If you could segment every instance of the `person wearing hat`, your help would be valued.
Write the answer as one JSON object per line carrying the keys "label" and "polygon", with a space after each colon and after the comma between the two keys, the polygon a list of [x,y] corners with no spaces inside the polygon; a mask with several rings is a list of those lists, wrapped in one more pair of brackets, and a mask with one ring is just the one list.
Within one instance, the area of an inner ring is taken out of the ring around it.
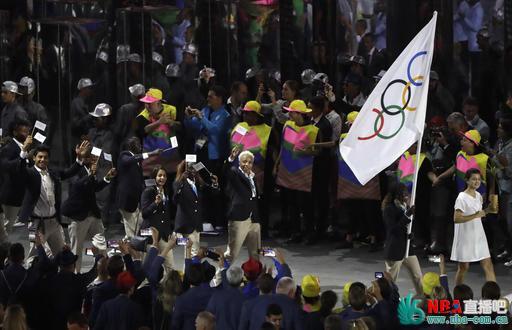
{"label": "person wearing hat", "polygon": [[311,196],[314,155],[318,152],[309,146],[319,140],[319,128],[314,125],[311,121],[310,116],[311,111],[302,100],[294,100],[289,107],[284,107],[291,119],[286,122],[283,129],[281,148],[280,153],[274,167],[274,172],[277,176],[276,182],[283,190],[286,205],[288,209],[288,220],[283,229],[286,234],[290,235],[289,243],[299,243],[302,239],[300,221],[299,222],[301,212],[304,217],[305,223],[313,223],[312,204],[312,194]]}
{"label": "person wearing hat", "polygon": [[79,171],[70,181],[68,197],[62,204],[62,214],[71,219],[71,223],[68,228],[71,246],[71,251],[77,255],[76,268],[79,273],[81,269],[82,256],[84,252],[84,243],[90,240],[95,247],[101,251],[105,251],[107,247],[104,232],[105,232],[101,218],[101,212],[97,202],[96,194],[101,191],[109,184],[116,174],[115,168],[110,168],[106,175],[100,180],[96,179],[98,167],[98,157],[91,154],[91,147],[82,159],[82,166]]}
{"label": "person wearing hat", "polygon": [[170,140],[172,137],[177,139],[177,132],[181,127],[181,123],[176,121],[177,111],[174,106],[163,103],[163,96],[161,90],[151,87],[140,101],[145,104],[145,109],[136,116],[137,132],[138,136],[143,142],[143,147],[145,152],[150,152],[159,149],[163,151],[158,158],[150,158],[143,161],[143,172],[145,176],[149,176],[155,165],[160,164],[169,174],[176,173],[176,168],[181,159],[177,146],[172,144]]}
{"label": "person wearing hat", "polygon": [[[27,113],[29,121],[33,124],[37,121],[47,124],[49,124],[49,119],[46,111],[44,107],[39,103],[33,100],[35,93],[35,83],[33,79],[25,76],[20,81],[18,85],[19,87],[19,91],[22,93],[21,104]],[[49,130],[46,132],[50,132],[49,128],[46,128]]]}
{"label": "person wearing hat", "polygon": [[[453,177],[454,175],[458,193],[463,192],[466,186],[465,179],[466,172],[470,169],[477,169],[480,171],[482,181],[478,188],[478,192],[485,197],[487,196],[487,183],[490,178],[491,172],[487,170],[490,165],[488,161],[489,157],[483,150],[480,144],[481,142],[481,138],[480,133],[476,130],[472,129],[464,133],[460,132],[459,134],[462,138],[460,141],[461,149],[457,154],[455,160],[455,164],[437,177],[433,184],[434,186],[439,184],[444,180]],[[488,193],[495,193],[492,191]]]}
{"label": "person wearing hat", "polygon": [[1,98],[4,105],[0,115],[0,127],[2,130],[2,137],[7,136],[11,136],[12,132],[10,132],[11,125],[17,120],[21,119],[24,120],[28,120],[28,116],[27,112],[23,108],[17,101],[18,96],[22,94],[18,91],[18,85],[12,81],[4,81],[2,84],[1,94]]}
{"label": "person wearing hat", "polygon": [[[247,282],[245,284],[242,289],[244,296],[249,299],[256,297],[261,293],[261,291],[258,284],[258,280],[263,270],[263,265],[260,260],[256,259],[249,255],[249,259],[246,262],[242,263],[241,267],[244,273],[244,276]],[[272,291],[273,287],[272,288],[270,291]]]}
{"label": "person wearing hat", "polygon": [[142,77],[143,66],[141,54],[140,56],[138,53],[131,53],[133,54],[129,54],[127,58],[128,62],[127,68],[128,70],[128,76],[127,80],[128,86],[131,86],[135,84],[139,83],[143,80]]}
{"label": "person wearing hat", "polygon": [[427,120],[439,116],[446,117],[453,112],[455,105],[455,101],[450,91],[443,85],[437,72],[432,70],[430,72],[428,101],[427,104]]}
{"label": "person wearing hat", "polygon": [[[376,223],[381,221],[380,216],[379,204],[381,199],[379,175],[377,176],[364,185],[362,185],[356,180],[354,180],[354,175],[351,169],[343,159],[337,147],[336,153],[337,169],[336,200],[340,202],[340,207],[346,209],[348,221],[348,227],[345,239],[336,246],[337,249],[349,249],[353,248],[353,241],[357,234],[365,228],[364,232],[369,232],[370,242],[373,242],[370,247],[371,252],[381,249],[380,245],[375,243],[377,230]],[[340,142],[346,137],[351,126],[359,114],[357,111],[352,111],[347,115],[347,119],[345,127],[346,132],[341,134]]]}
{"label": "person wearing hat", "polygon": [[316,312],[320,310],[320,294],[321,290],[319,280],[316,276],[308,274],[302,278],[301,287],[302,294],[304,301],[303,310],[308,313]]}
{"label": "person wearing hat", "polygon": [[93,94],[93,82],[88,78],[81,78],[77,84],[78,94],[71,102],[70,108],[71,126],[70,124],[71,132],[71,145],[74,145],[78,143],[83,135],[88,135],[89,129],[93,127],[93,118],[89,114],[89,102]]}
{"label": "person wearing hat", "polygon": [[441,285],[440,278],[439,274],[438,274],[434,272],[428,272],[423,275],[422,282],[422,286],[424,295],[428,297],[432,297],[432,292],[434,288]]}
{"label": "person wearing hat", "polygon": [[144,110],[145,104],[139,100],[145,95],[146,91],[144,85],[140,84],[135,84],[128,88],[131,97],[131,101],[121,106],[117,111],[115,121],[113,127],[113,132],[116,139],[117,145],[121,145],[130,137],[135,136],[135,125],[136,127],[135,118],[140,112]]}
{"label": "person wearing hat", "polygon": [[161,54],[154,51],[152,54],[152,87],[161,90],[163,94],[163,99],[168,100],[170,99],[171,91],[169,82],[165,74],[165,68],[163,64],[164,59]]}
{"label": "person wearing hat", "polygon": [[455,286],[464,283],[464,277],[469,268],[471,262],[480,262],[485,274],[486,281],[496,281],[495,275],[485,231],[481,220],[489,213],[489,209],[483,210],[482,206],[483,202],[483,197],[478,191],[482,181],[480,169],[472,168],[465,172],[466,189],[460,192],[455,202],[454,225],[454,236],[451,255],[451,260],[458,262],[457,272],[455,278]]}
{"label": "person wearing hat", "polygon": [[2,170],[2,175],[0,181],[0,200],[2,212],[0,210],[0,242],[4,242],[8,239],[7,234],[11,233],[21,206],[25,192],[26,178],[20,170],[18,165],[20,152],[21,152],[25,142],[31,133],[31,125],[27,120],[19,119],[11,125],[11,132],[4,132],[12,137],[7,144],[0,149],[0,167]]}
{"label": "person wearing hat", "polygon": [[115,281],[119,294],[114,298],[103,303],[100,309],[98,316],[94,325],[94,329],[101,330],[105,330],[116,329],[123,330],[140,329],[149,325],[145,319],[144,311],[140,305],[131,298],[136,289],[137,281],[133,275],[128,271],[122,271],[117,277]]}
{"label": "person wearing hat", "polygon": [[301,80],[303,88],[300,90],[300,94],[302,98],[306,101],[307,101],[313,96],[312,85],[314,76],[315,78],[316,72],[311,69],[305,69],[301,74]]}
{"label": "person wearing hat", "polygon": [[193,44],[187,44],[183,49],[183,60],[180,65],[180,71],[184,89],[185,91],[185,96],[184,105],[191,105],[194,107],[199,107],[203,105],[205,101],[203,95],[201,95],[197,81],[199,74],[199,69],[197,65],[197,53],[198,55],[197,47]]}
{"label": "person wearing hat", "polygon": [[175,63],[171,63],[166,66],[165,72],[171,93],[167,100],[169,104],[173,104],[177,109],[177,120],[181,122],[184,120],[185,98],[186,89],[183,82],[182,75],[179,65]]}
{"label": "person wearing hat", "polygon": [[268,180],[265,175],[271,171],[272,165],[272,161],[271,157],[267,157],[269,148],[273,148],[273,141],[271,131],[271,127],[265,124],[263,115],[261,112],[261,105],[256,101],[248,101],[241,109],[243,121],[237,124],[233,129],[231,133],[231,148],[240,147],[240,151],[250,150],[254,155],[254,159],[253,170],[255,174],[255,181],[259,191],[262,195],[260,201],[260,214],[262,222],[262,233],[266,235],[268,230],[268,204],[265,198],[265,193],[272,193],[265,190],[265,184]]}
{"label": "person wearing hat", "polygon": [[[89,271],[85,273],[75,273],[77,257],[68,247],[63,247],[55,256],[52,262],[59,267],[58,273],[54,274],[50,273],[46,274],[47,280],[44,290],[43,296],[48,297],[47,302],[49,324],[48,327],[52,329],[65,329],[67,318],[73,314],[81,311],[83,299],[88,285],[93,282],[97,275],[97,263],[104,256],[95,252],[95,262]],[[37,250],[44,249],[40,244]],[[48,260],[45,253],[44,258]]]}
{"label": "person wearing hat", "polygon": [[92,145],[101,149],[105,152],[111,154],[115,151],[114,148],[116,147],[114,138],[114,134],[110,128],[110,121],[112,117],[112,108],[109,104],[105,103],[100,103],[95,106],[95,109],[91,112],[89,114],[93,119],[94,126],[89,129],[87,136],[88,140],[92,143]]}
{"label": "person wearing hat", "polygon": [[344,96],[342,100],[342,104],[343,112],[359,111],[364,104],[366,99],[361,90],[362,83],[362,79],[360,75],[349,73],[346,77],[344,81],[343,88]]}

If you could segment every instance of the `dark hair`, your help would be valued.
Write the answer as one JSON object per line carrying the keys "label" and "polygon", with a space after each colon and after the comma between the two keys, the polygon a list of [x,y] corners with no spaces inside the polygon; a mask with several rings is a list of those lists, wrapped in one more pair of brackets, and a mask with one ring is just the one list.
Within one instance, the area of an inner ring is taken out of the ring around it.
{"label": "dark hair", "polygon": [[238,92],[240,88],[243,85],[247,85],[244,82],[240,81],[236,81],[231,84],[230,91],[231,94],[235,92]]}
{"label": "dark hair", "polygon": [[512,136],[512,117],[508,116],[504,116],[500,118],[499,123],[500,123],[502,128],[508,136]]}
{"label": "dark hair", "polygon": [[469,96],[465,98],[462,105],[464,107],[466,105],[479,107],[479,104],[477,99],[473,97]]}
{"label": "dark hair", "polygon": [[278,304],[271,304],[267,306],[266,316],[275,315],[281,315],[283,314],[282,309]]}
{"label": "dark hair", "polygon": [[297,81],[293,80],[288,80],[283,83],[285,84],[294,92],[295,98],[296,99],[300,98],[300,85]]}
{"label": "dark hair", "polygon": [[356,24],[360,24],[364,26],[365,29],[367,29],[367,23],[365,19],[358,19],[356,22]]}
{"label": "dark hair", "polygon": [[123,150],[126,150],[131,151],[135,149],[135,145],[138,143],[140,146],[140,140],[138,137],[134,136],[133,136],[129,138],[125,142]]}
{"label": "dark hair", "polygon": [[157,175],[160,170],[164,170],[167,173],[166,171],[161,164],[157,164],[157,165],[153,167],[150,178],[156,179]]}
{"label": "dark hair", "polygon": [[272,292],[274,288],[275,284],[275,282],[273,278],[270,274],[265,273],[260,276],[257,281],[258,287],[259,288],[261,293],[268,294]]}
{"label": "dark hair", "polygon": [[312,297],[307,297],[303,296],[304,302],[307,304],[313,305],[317,303],[320,299],[320,296]]}
{"label": "dark hair", "polygon": [[349,291],[349,302],[352,308],[353,309],[357,311],[361,310],[365,307],[366,303],[366,288],[364,284],[360,282],[355,282],[351,284]]}
{"label": "dark hair", "polygon": [[225,102],[226,98],[226,92],[225,88],[219,85],[215,85],[211,87],[210,88],[209,90],[214,92],[216,96],[221,98],[223,103]]}
{"label": "dark hair", "polygon": [[9,251],[9,260],[14,263],[22,263],[25,257],[25,251],[23,245],[20,243],[14,243],[10,246]]}
{"label": "dark hair", "polygon": [[327,316],[324,322],[324,329],[327,330],[341,330],[342,328],[342,320],[339,315],[333,314],[328,316]]}
{"label": "dark hair", "polygon": [[203,267],[201,264],[192,264],[185,270],[185,275],[189,283],[194,286],[198,286],[202,283],[204,278]]}
{"label": "dark hair", "polygon": [[482,286],[481,295],[482,299],[489,299],[496,300],[500,299],[501,295],[501,291],[499,286],[496,282],[492,281],[488,281]]}
{"label": "dark hair", "polygon": [[468,170],[467,170],[465,174],[465,180],[469,180],[470,179],[472,175],[477,174],[481,176],[481,173],[479,169],[473,168]]}
{"label": "dark hair", "polygon": [[403,194],[408,193],[407,185],[406,187],[405,184],[399,182],[395,182],[389,186],[388,192],[382,201],[381,208],[383,210],[389,205],[396,199],[399,199],[405,195]]}
{"label": "dark hair", "polygon": [[12,134],[18,127],[23,126],[30,127],[31,125],[31,123],[29,121],[22,118],[18,118],[9,125],[9,132]]}
{"label": "dark hair", "polygon": [[325,318],[326,317],[332,313],[332,310],[335,306],[338,300],[338,296],[335,292],[331,290],[323,291],[320,297],[321,304],[320,311],[321,316]]}
{"label": "dark hair", "polygon": [[74,312],[68,316],[67,321],[68,324],[76,324],[80,326],[80,327],[84,327],[88,326],[88,321],[86,317],[86,316],[81,313],[77,312]]}
{"label": "dark hair", "polygon": [[385,278],[378,278],[376,281],[380,289],[382,297],[385,299],[383,300],[389,300],[391,297],[392,290],[389,281]]}
{"label": "dark hair", "polygon": [[326,98],[323,96],[315,96],[309,100],[309,102],[313,108],[315,108],[323,110],[324,106],[325,108]]}
{"label": "dark hair", "polygon": [[368,33],[364,35],[363,38],[363,39],[367,38],[371,38],[372,41],[375,41],[375,35],[371,33]]}
{"label": "dark hair", "polygon": [[454,287],[453,296],[453,298],[460,301],[473,299],[474,295],[472,290],[468,285],[464,284],[461,284]]}
{"label": "dark hair", "polygon": [[46,152],[49,156],[50,154],[50,147],[46,145],[42,144],[40,145],[39,145],[34,148],[33,155],[36,156],[40,152]]}
{"label": "dark hair", "polygon": [[124,270],[124,266],[125,266],[123,258],[119,255],[114,255],[108,259],[107,264],[107,270],[108,274],[111,279],[116,279],[119,274]]}

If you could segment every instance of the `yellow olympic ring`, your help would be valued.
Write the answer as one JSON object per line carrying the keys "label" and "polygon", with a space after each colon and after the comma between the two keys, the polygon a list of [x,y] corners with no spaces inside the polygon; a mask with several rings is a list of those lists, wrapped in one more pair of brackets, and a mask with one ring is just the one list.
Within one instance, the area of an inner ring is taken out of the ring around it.
{"label": "yellow olympic ring", "polygon": [[[407,83],[404,87],[402,93],[402,104],[405,106],[407,102],[406,101],[406,93],[408,89],[408,88],[411,84],[411,82],[407,82]],[[413,78],[414,83],[415,82],[418,80],[425,78],[421,75],[419,75]],[[407,106],[405,109],[412,112],[416,110],[416,107],[411,107]]]}

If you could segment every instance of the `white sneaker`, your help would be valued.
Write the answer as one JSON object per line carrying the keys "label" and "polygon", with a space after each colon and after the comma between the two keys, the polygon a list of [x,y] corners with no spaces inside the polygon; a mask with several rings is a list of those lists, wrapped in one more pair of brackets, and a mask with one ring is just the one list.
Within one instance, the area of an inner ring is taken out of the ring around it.
{"label": "white sneaker", "polygon": [[504,263],[504,266],[509,267],[511,267],[512,265],[512,259]]}
{"label": "white sneaker", "polygon": [[14,223],[13,227],[22,227],[26,226],[26,224],[22,222],[18,221]]}

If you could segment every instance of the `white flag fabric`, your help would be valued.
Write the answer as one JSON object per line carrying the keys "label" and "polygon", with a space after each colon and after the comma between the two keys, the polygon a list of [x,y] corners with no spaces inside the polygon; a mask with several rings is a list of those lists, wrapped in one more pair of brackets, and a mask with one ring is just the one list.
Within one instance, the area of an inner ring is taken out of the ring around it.
{"label": "white flag fabric", "polygon": [[437,15],[435,11],[433,18],[416,36],[402,52],[376,86],[366,101],[344,140],[340,144],[340,153],[360,183],[365,184],[400,157],[407,149],[419,139],[423,132],[426,113],[430,69],[433,55],[434,41]]}

